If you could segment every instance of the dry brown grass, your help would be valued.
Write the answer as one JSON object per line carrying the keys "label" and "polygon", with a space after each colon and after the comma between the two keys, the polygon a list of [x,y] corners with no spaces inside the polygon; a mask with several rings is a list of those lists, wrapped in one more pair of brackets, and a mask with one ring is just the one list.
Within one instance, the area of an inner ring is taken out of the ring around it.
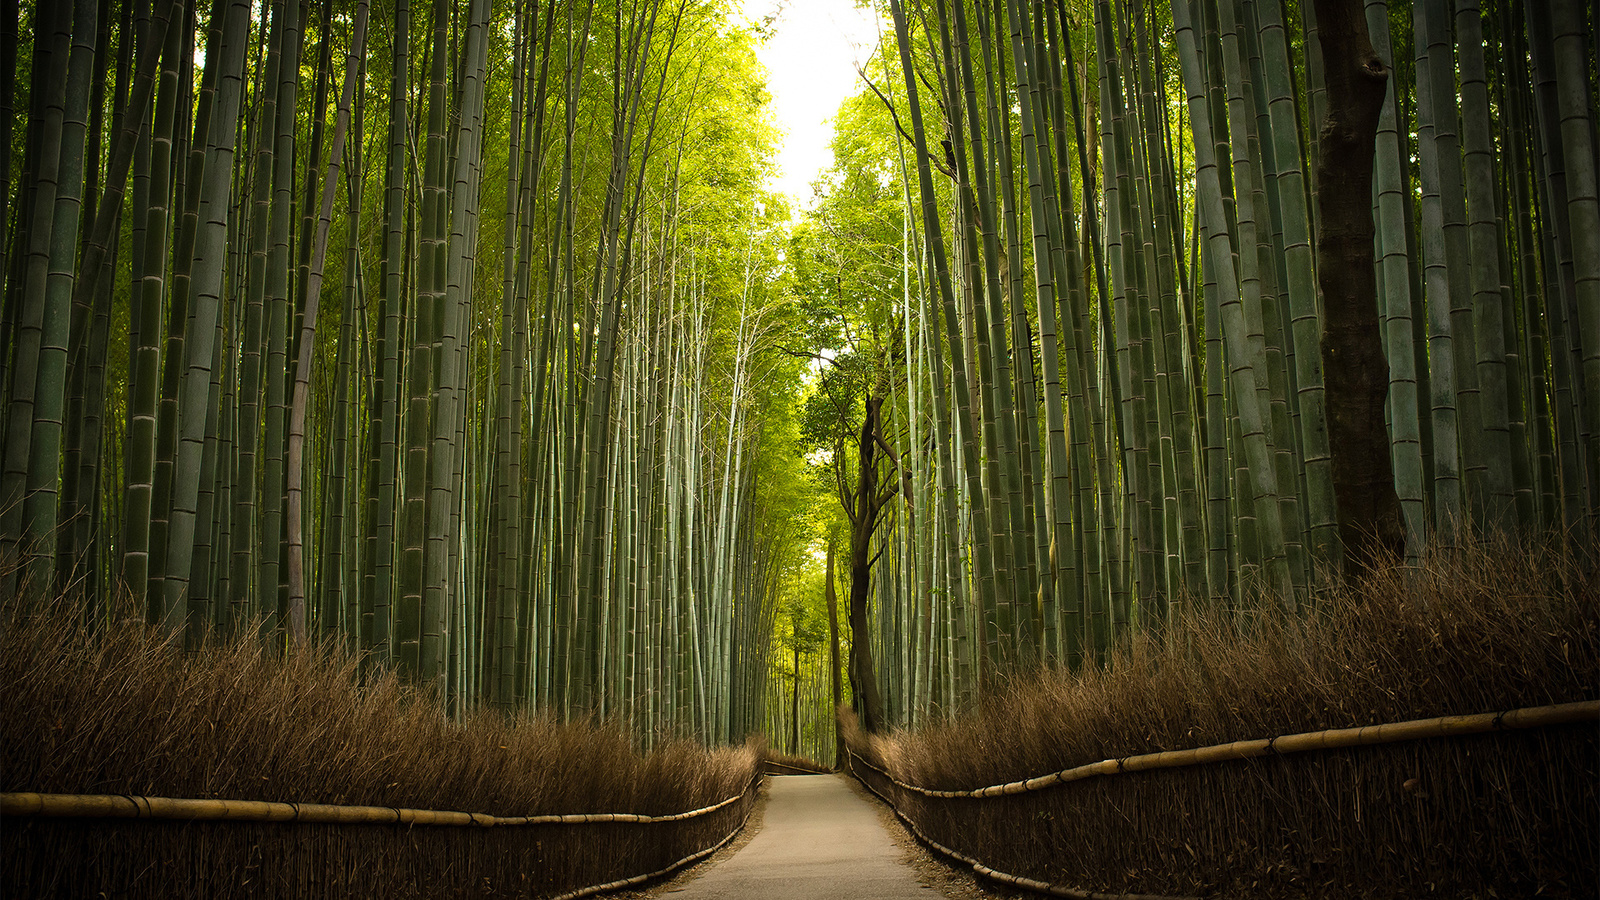
{"label": "dry brown grass", "polygon": [[[706,806],[743,791],[755,773],[757,746],[709,751],[688,742],[673,742],[641,754],[621,728],[479,712],[452,724],[436,701],[387,675],[363,678],[354,657],[330,646],[278,659],[248,640],[187,656],[132,623],[97,637],[53,612],[27,616],[10,609],[0,638],[0,791],[106,793],[403,807],[514,815],[619,812],[668,814]],[[116,821],[8,820],[0,831],[0,894],[7,896],[90,896],[103,890],[121,896],[360,896],[547,895],[658,869],[722,838],[743,819],[749,802],[740,802],[711,815],[673,824],[545,826],[488,829]]]}
{"label": "dry brown grass", "polygon": [[[932,838],[1014,874],[1096,890],[1272,897],[1327,896],[1596,896],[1600,807],[1596,728],[1590,725],[1261,759],[1092,780],[1008,799],[930,800],[899,791],[895,800]],[[1119,650],[1107,668],[1069,676],[1054,672],[1015,684],[966,717],[915,733],[870,738],[852,730],[852,745],[904,781],[939,789],[964,789],[1030,777],[1104,759],[1291,733],[1600,698],[1600,621],[1595,578],[1555,549],[1472,546],[1418,571],[1387,572],[1358,591],[1332,595],[1304,622],[1210,615],[1181,624],[1173,647],[1138,641]]]}

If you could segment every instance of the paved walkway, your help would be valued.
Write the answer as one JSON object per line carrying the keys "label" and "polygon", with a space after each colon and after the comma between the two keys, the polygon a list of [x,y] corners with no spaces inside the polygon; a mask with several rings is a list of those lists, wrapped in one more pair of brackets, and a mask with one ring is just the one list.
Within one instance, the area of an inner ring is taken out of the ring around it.
{"label": "paved walkway", "polygon": [[670,893],[674,900],[810,900],[817,898],[870,898],[874,900],[929,900],[942,895],[920,883],[915,871],[903,862],[903,853],[880,824],[878,813],[846,784],[843,775],[779,776],[770,779],[770,797],[761,831],[733,857],[708,869],[705,875]]}

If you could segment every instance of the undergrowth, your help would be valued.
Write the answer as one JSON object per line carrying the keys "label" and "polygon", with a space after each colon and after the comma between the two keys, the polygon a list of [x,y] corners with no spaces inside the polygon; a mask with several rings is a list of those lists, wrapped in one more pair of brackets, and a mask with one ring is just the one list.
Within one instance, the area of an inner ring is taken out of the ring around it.
{"label": "undergrowth", "polygon": [[[710,750],[680,739],[641,753],[620,726],[560,722],[543,715],[477,712],[453,723],[433,695],[407,686],[391,673],[362,673],[356,656],[331,644],[278,656],[254,640],[242,640],[187,654],[140,624],[90,630],[59,609],[27,614],[14,602],[6,607],[0,637],[0,790],[256,800],[453,810],[506,816],[620,812],[660,815],[704,807],[743,792],[755,774],[759,746]],[[388,896],[520,892],[538,895],[651,871],[717,841],[738,825],[749,804],[743,801],[709,816],[671,824],[468,829],[215,824],[174,828],[169,822],[9,820],[3,830],[3,893],[8,897],[97,891],[190,895],[287,896],[301,894]],[[126,881],[154,862],[144,854],[180,865],[161,880]],[[262,844],[275,841],[290,858],[264,862]],[[180,863],[191,856],[206,869],[204,887]],[[351,873],[379,864],[341,881],[339,852]],[[316,857],[296,861],[294,846]]]}
{"label": "undergrowth", "polygon": [[[1303,732],[1600,698],[1600,624],[1595,575],[1559,549],[1500,544],[1440,554],[1424,568],[1382,572],[1355,590],[1335,590],[1301,618],[1204,612],[1173,624],[1162,643],[1143,636],[1116,648],[1103,668],[1036,673],[990,695],[971,713],[912,732],[870,737],[846,721],[852,747],[907,782],[938,789],[965,789],[1019,780],[1105,759]],[[1093,779],[1007,799],[932,801],[899,791],[895,800],[934,838],[1004,871],[1096,890],[1253,896],[1375,896],[1544,894],[1594,897],[1597,886],[1597,734],[1589,725],[1309,754]]]}

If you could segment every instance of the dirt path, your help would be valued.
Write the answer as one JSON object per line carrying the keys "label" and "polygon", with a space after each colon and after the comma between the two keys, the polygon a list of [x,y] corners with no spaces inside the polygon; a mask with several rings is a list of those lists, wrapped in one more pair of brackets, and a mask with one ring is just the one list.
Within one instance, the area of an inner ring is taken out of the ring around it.
{"label": "dirt path", "polygon": [[661,896],[689,900],[812,900],[816,898],[872,898],[876,900],[928,900],[949,895],[929,885],[907,861],[905,851],[884,828],[879,812],[838,775],[776,777],[770,780],[770,796],[760,831],[737,854],[708,868],[694,880],[668,887]]}

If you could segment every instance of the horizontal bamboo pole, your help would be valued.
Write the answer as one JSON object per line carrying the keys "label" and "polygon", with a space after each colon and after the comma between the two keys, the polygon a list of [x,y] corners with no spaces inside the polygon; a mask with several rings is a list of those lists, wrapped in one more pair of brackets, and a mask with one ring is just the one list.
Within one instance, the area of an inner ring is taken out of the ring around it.
{"label": "horizontal bamboo pole", "polygon": [[1600,699],[1490,713],[1412,720],[1394,723],[1302,733],[1104,760],[1033,778],[969,790],[946,791],[930,789],[900,781],[879,768],[898,787],[933,798],[987,798],[1014,795],[1099,776],[1109,776],[1149,770],[1175,768],[1310,751],[1345,748],[1600,721]]}
{"label": "horizontal bamboo pole", "polygon": [[559,896],[552,900],[570,900],[623,889],[658,879],[706,858],[724,847],[734,839],[747,825],[751,811],[747,811],[745,818],[724,838],[712,846],[685,857],[657,871],[614,881],[603,884],[585,887]]}
{"label": "horizontal bamboo pole", "polygon": [[892,775],[888,770],[857,754],[852,749],[847,746],[846,749],[847,754],[854,762],[858,762],[879,773],[890,779],[898,786],[904,786],[899,782],[894,780]]}
{"label": "horizontal bamboo pole", "polygon": [[[1198,900],[1198,898],[1157,895],[1101,892],[1058,885],[999,871],[931,839],[889,799],[856,774],[852,766],[851,773],[863,786],[886,804],[918,840],[935,851],[972,868],[975,873],[985,878],[1047,895],[1087,900]],[[848,758],[853,762],[860,762],[888,777],[885,771],[847,749]]]}
{"label": "horizontal bamboo pole", "polygon": [[423,826],[464,826],[493,827],[566,824],[631,823],[649,824],[680,821],[713,813],[743,798],[748,789],[711,806],[670,815],[656,816],[625,813],[551,815],[502,817],[479,813],[366,806],[350,806],[257,801],[170,798],[129,795],[85,795],[18,792],[0,793],[0,816],[31,817],[111,818],[253,822],[291,822],[329,824],[369,824]]}

